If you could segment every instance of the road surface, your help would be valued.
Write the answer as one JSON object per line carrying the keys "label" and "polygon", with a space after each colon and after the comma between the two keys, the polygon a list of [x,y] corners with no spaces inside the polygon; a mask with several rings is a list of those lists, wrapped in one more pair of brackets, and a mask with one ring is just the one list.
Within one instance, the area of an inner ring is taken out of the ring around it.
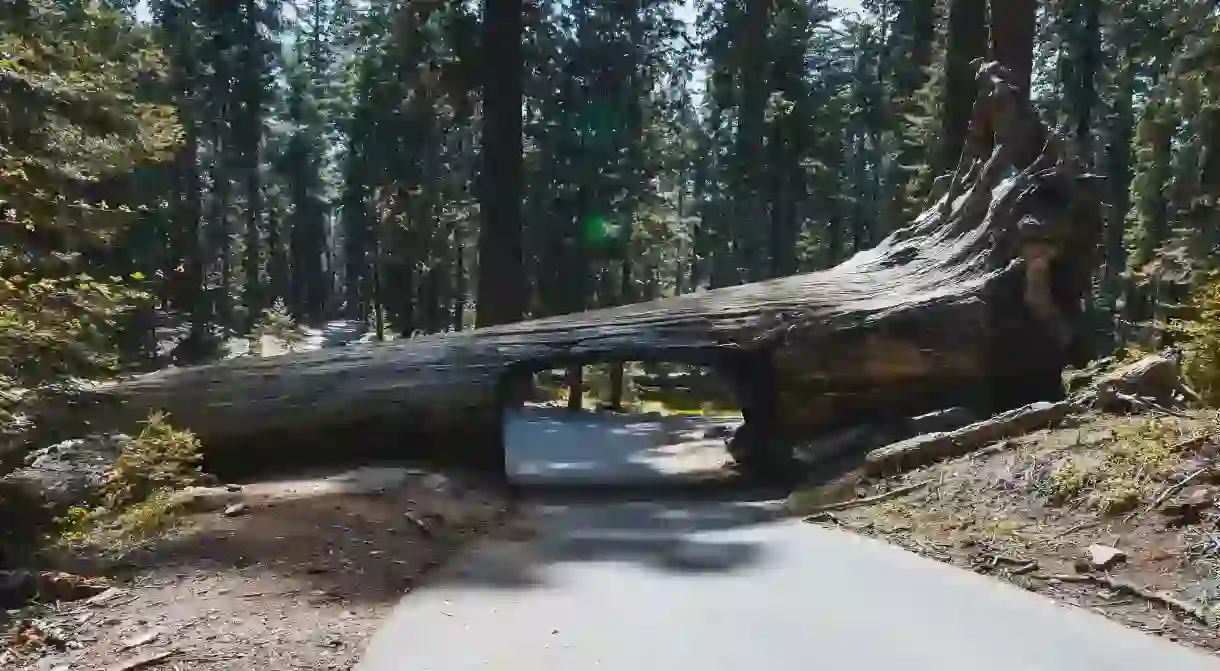
{"label": "road surface", "polygon": [[584,412],[572,413],[563,408],[527,408],[507,414],[504,429],[508,471],[519,484],[648,484],[706,477],[722,471],[732,461],[725,448],[725,441],[742,422],[741,416],[709,417],[698,415],[663,416],[658,414],[638,415]]}
{"label": "road surface", "polygon": [[[359,671],[574,671],[590,669],[633,671],[807,671],[811,668],[976,671],[1130,670],[1185,671],[1220,669],[1218,660],[995,580],[947,566],[850,533],[778,518],[774,502],[739,500],[673,500],[654,494],[650,500],[601,502],[552,500],[540,493],[532,513],[537,533],[527,538],[486,540],[440,573],[432,584],[407,596],[368,645]],[[528,441],[509,446],[529,452]],[[580,431],[569,428],[563,435],[572,439]],[[518,454],[515,464],[532,460]]]}

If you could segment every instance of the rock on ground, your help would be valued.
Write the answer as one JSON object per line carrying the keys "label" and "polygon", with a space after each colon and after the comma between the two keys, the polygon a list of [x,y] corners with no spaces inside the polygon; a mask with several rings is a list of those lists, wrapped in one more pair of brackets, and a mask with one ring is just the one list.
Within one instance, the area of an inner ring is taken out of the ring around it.
{"label": "rock on ground", "polygon": [[0,568],[13,564],[32,550],[39,533],[72,506],[97,502],[108,475],[129,437],[122,435],[107,435],[67,440],[31,453],[26,459],[26,465],[0,478]]}
{"label": "rock on ground", "polygon": [[27,458],[25,466],[5,476],[3,482],[37,494],[48,509],[61,510],[79,503],[94,500],[104,484],[108,475],[124,446],[130,440],[126,435],[117,434],[67,440],[31,453]]}

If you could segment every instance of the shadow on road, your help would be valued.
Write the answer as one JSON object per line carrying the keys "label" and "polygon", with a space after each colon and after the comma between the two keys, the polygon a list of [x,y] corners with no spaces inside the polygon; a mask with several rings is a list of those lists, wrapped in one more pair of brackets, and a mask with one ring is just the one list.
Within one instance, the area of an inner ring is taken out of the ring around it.
{"label": "shadow on road", "polygon": [[518,488],[517,494],[524,499],[519,518],[504,529],[466,548],[458,559],[428,582],[442,587],[514,589],[545,586],[562,579],[563,565],[578,562],[636,563],[659,571],[715,575],[742,570],[765,560],[763,548],[753,543],[716,537],[732,530],[762,524],[777,519],[786,488],[751,484],[738,481],[667,485],[582,487],[538,486]]}
{"label": "shadow on road", "polygon": [[[253,502],[243,514],[231,517],[216,512],[198,515],[188,532],[158,542],[129,558],[137,571],[155,567],[210,571],[232,570],[249,580],[273,580],[279,590],[292,590],[321,599],[334,597],[354,603],[390,603],[423,583],[495,588],[545,587],[565,565],[580,562],[636,563],[660,571],[713,575],[737,571],[765,560],[761,547],[716,535],[773,520],[788,488],[750,482],[726,468],[723,441],[707,435],[726,423],[721,419],[696,417],[579,416],[570,424],[545,412],[517,419],[506,465],[514,482],[508,489],[467,478],[432,476],[424,469],[365,466],[349,473],[364,473],[349,483],[347,476],[279,483],[266,480],[247,484],[244,493],[267,488],[289,492]],[[561,467],[564,461],[589,460],[590,470],[578,474]],[[336,481],[361,485],[362,491],[335,491]],[[539,466],[521,478],[524,463]]]}

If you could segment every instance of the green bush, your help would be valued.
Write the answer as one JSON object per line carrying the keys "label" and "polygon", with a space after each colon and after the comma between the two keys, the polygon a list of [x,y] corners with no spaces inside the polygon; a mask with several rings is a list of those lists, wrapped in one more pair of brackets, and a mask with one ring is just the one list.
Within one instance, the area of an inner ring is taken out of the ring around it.
{"label": "green bush", "polygon": [[153,413],[148,419],[141,433],[124,447],[105,485],[104,500],[107,507],[115,511],[144,501],[158,491],[178,489],[194,484],[199,481],[202,456],[198,439],[190,431],[174,428],[163,413]]}
{"label": "green bush", "polygon": [[1212,274],[1195,292],[1192,300],[1193,318],[1173,322],[1172,329],[1184,340],[1183,369],[1186,380],[1208,405],[1215,407],[1220,406],[1220,274]]}
{"label": "green bush", "polygon": [[269,336],[280,340],[289,351],[293,351],[304,339],[302,334],[286,307],[282,299],[277,299],[271,307],[264,310],[253,328],[253,337],[252,350],[258,355],[262,356],[262,336]]}

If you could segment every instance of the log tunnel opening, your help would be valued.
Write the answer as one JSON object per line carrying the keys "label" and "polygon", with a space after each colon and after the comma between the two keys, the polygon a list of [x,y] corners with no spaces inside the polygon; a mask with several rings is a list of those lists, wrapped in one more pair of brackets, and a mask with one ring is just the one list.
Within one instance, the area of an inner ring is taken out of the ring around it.
{"label": "log tunnel opening", "polygon": [[514,365],[503,375],[498,386],[498,405],[502,411],[501,438],[506,475],[522,484],[581,480],[587,468],[591,480],[649,480],[748,472],[753,474],[777,467],[775,436],[776,385],[769,352],[726,349],[585,355],[572,354]]}

